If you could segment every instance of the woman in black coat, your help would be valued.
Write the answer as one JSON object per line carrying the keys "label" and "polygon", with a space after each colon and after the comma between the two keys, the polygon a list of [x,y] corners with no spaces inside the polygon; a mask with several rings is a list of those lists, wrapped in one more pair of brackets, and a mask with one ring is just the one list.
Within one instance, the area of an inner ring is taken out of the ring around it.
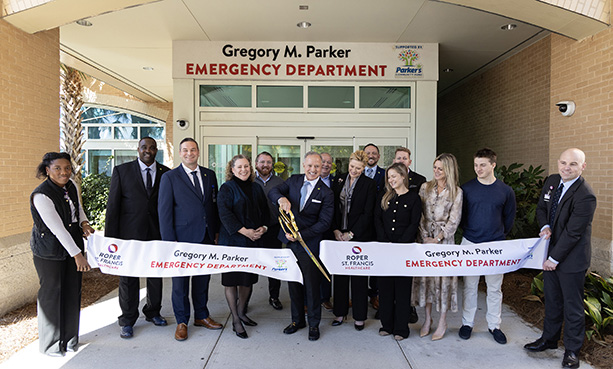
{"label": "woman in black coat", "polygon": [[33,254],[33,260],[39,279],[40,286],[37,298],[38,328],[40,352],[52,356],[63,356],[67,351],[72,352],[77,351],[80,315],[82,272],[89,271],[90,267],[84,255],[84,245],[83,238],[95,232],[90,226],[79,201],[77,185],[71,180],[72,168],[70,156],[66,153],[52,152],[45,154],[37,170],[37,178],[47,177],[30,195],[30,206],[34,224],[30,243]]}
{"label": "woman in black coat", "polygon": [[[422,211],[422,205],[421,200],[417,192],[408,192],[408,174],[406,166],[401,163],[395,163],[386,170],[386,190],[375,207],[375,225],[378,242],[403,243],[415,243]],[[409,323],[412,277],[402,276],[378,277],[380,303],[379,308],[380,319],[382,326],[378,333],[383,336],[393,334],[395,339],[399,341],[409,336]]]}
{"label": "woman in black coat", "polygon": [[[350,155],[349,173],[338,178],[333,187],[335,198],[335,212],[333,222],[334,237],[338,241],[358,241],[363,242],[375,240],[375,233],[373,223],[373,216],[377,192],[375,182],[363,174],[368,158],[363,150],[358,150]],[[334,305],[333,312],[336,317],[332,322],[333,327],[341,325],[349,310],[349,286],[351,281],[352,309],[355,329],[359,331],[363,330],[368,308],[368,276],[334,275]]]}
{"label": "woman in black coat", "polygon": [[[228,164],[226,170],[226,181],[220,188],[217,200],[221,225],[219,239],[219,244],[229,246],[254,247],[262,247],[261,237],[268,229],[266,224],[269,220],[269,210],[265,194],[260,186],[253,183],[254,173],[250,160],[242,155],[235,155]],[[222,284],[225,288],[225,295],[232,314],[233,322],[233,329],[239,338],[249,338],[243,325],[254,326],[258,324],[245,315],[245,308],[252,290],[252,285],[257,282],[258,278],[257,274],[242,272],[229,272],[222,274]]]}

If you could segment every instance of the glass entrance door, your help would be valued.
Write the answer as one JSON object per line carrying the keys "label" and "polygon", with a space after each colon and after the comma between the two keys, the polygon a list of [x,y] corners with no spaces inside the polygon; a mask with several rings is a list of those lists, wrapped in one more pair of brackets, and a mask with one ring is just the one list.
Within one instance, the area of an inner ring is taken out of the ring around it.
{"label": "glass entrance door", "polygon": [[282,139],[277,138],[275,139],[258,139],[257,152],[254,156],[255,161],[255,156],[264,151],[270,153],[273,158],[273,168],[275,175],[280,176],[284,181],[293,174],[301,173],[301,160],[304,150],[304,144],[302,140]]}
{"label": "glass entrance door", "polygon": [[331,174],[335,175],[348,172],[348,165],[350,156],[354,150],[354,142],[353,138],[339,139],[318,138],[311,140],[306,140],[307,151],[314,151],[320,153],[328,153],[332,158],[333,163],[332,166]]}

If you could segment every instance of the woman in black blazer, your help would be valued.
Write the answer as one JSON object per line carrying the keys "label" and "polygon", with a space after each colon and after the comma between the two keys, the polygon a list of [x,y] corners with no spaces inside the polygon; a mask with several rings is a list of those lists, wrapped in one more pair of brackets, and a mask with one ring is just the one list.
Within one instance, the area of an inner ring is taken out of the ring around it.
{"label": "woman in black blazer", "polygon": [[[242,155],[235,155],[228,164],[226,170],[226,181],[220,188],[217,201],[221,223],[219,238],[219,245],[249,247],[262,247],[261,237],[268,229],[266,224],[270,219],[267,199],[260,185],[253,184],[254,172],[249,159]],[[245,315],[245,308],[252,290],[253,284],[257,282],[258,278],[257,274],[242,272],[230,272],[222,274],[222,284],[225,288],[226,299],[232,314],[233,328],[239,338],[249,338],[243,325],[254,326],[258,324]]]}
{"label": "woman in black blazer", "polygon": [[[349,173],[338,177],[334,184],[335,211],[333,221],[334,236],[337,241],[373,241],[374,237],[373,215],[377,191],[375,182],[363,174],[368,158],[363,150],[358,150],[350,155]],[[351,282],[352,307],[355,329],[359,331],[363,330],[368,308],[368,276],[359,276],[334,275],[334,305],[333,312],[336,317],[331,324],[337,326],[341,325],[349,310],[349,283]]]}
{"label": "woman in black blazer", "polygon": [[[422,208],[421,200],[417,192],[409,192],[408,176],[406,166],[401,163],[395,163],[386,170],[386,189],[375,207],[375,225],[378,242],[403,243],[414,243],[417,237]],[[402,276],[387,276],[378,278],[380,304],[379,309],[380,318],[382,326],[378,332],[382,336],[393,334],[395,339],[399,341],[409,336],[409,323],[412,277]]]}

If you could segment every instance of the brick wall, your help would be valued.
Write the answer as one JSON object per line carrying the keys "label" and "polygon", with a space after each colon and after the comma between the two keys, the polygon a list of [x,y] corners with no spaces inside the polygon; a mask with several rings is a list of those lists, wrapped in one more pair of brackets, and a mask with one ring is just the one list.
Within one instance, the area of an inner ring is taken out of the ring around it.
{"label": "brick wall", "polygon": [[[555,171],[557,167],[556,161],[560,153],[568,147],[578,147],[585,151],[588,164],[584,172],[584,176],[596,193],[598,204],[593,224],[593,269],[603,272],[611,272],[611,242],[613,235],[613,101],[613,30],[609,29],[581,41],[573,41],[557,35],[551,37],[552,52],[551,73],[550,122],[550,157],[549,164],[551,171]],[[570,117],[563,117],[555,108],[554,103],[565,100],[573,100],[577,107],[574,115]]]}
{"label": "brick wall", "polygon": [[30,35],[12,26],[4,20],[0,20],[0,157],[0,233],[0,237],[8,236],[30,231],[32,223],[28,202],[29,193],[41,182],[35,178],[35,168],[46,151],[59,151],[59,30],[55,29]]}
{"label": "brick wall", "polygon": [[548,145],[550,100],[549,95],[550,39],[545,38],[443,96],[438,99],[438,113],[437,152],[452,152],[458,158],[462,182],[474,177],[472,156],[476,150],[487,146],[497,152],[499,165],[516,162],[547,167],[549,151]]}
{"label": "brick wall", "polygon": [[0,315],[35,299],[38,286],[38,281],[32,261],[32,256],[29,245],[29,235],[32,225],[32,221],[29,209],[29,194],[40,182],[35,176],[35,168],[39,164],[44,153],[59,150],[59,30],[55,29],[31,35],[21,31],[0,18],[0,297]]}

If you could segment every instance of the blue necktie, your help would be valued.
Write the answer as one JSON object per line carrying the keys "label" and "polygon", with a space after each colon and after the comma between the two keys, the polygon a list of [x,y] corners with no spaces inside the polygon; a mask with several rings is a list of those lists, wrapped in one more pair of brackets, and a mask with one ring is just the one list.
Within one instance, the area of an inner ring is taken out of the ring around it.
{"label": "blue necktie", "polygon": [[306,203],[307,199],[308,188],[310,183],[306,181],[305,181],[301,189],[300,194],[301,192],[300,207],[300,211],[302,211]]}
{"label": "blue necktie", "polygon": [[192,171],[191,173],[193,177],[194,181],[194,186],[200,200],[202,201],[203,195],[199,180],[198,179],[197,175],[197,171]]}
{"label": "blue necktie", "polygon": [[561,183],[558,188],[557,188],[553,198],[550,210],[550,214],[549,221],[550,227],[553,227],[553,223],[555,218],[556,212],[561,195],[564,187],[563,183]]}
{"label": "blue necktie", "polygon": [[367,168],[367,173],[366,173],[369,178],[373,179],[374,177],[374,168]]}

